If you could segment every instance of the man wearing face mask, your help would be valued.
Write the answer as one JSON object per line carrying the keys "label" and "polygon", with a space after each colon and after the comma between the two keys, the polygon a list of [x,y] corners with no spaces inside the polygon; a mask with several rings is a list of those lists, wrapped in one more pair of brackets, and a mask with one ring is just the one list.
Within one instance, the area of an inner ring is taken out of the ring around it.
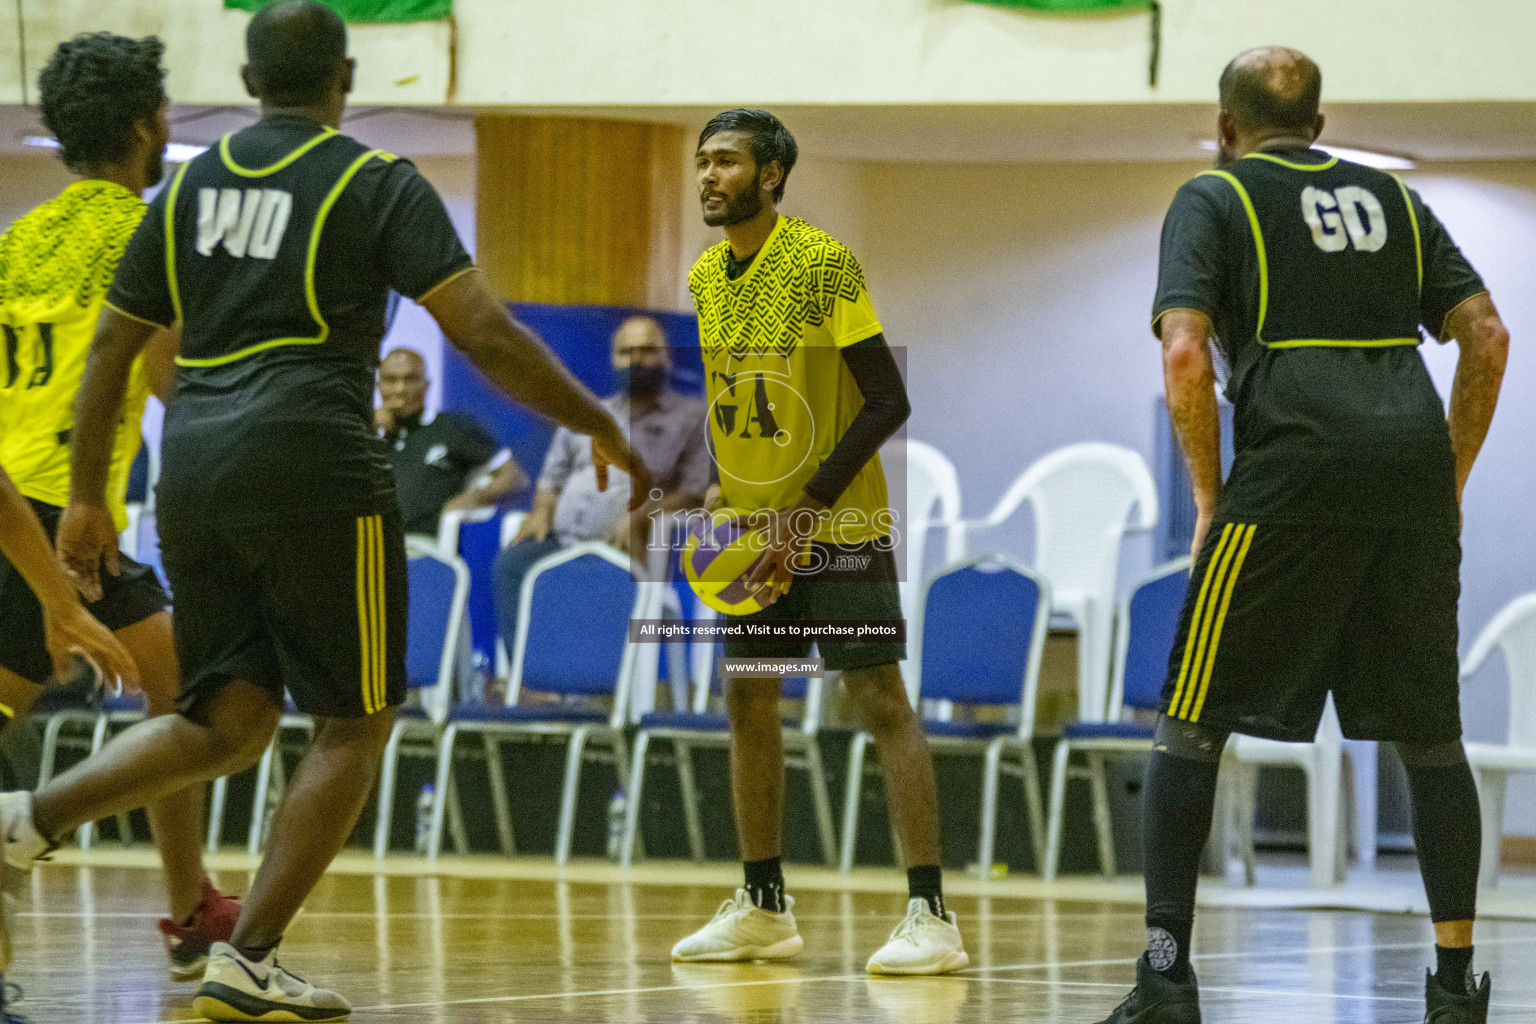
{"label": "man wearing face mask", "polygon": [[533,508],[512,543],[500,553],[493,570],[499,631],[505,639],[515,635],[522,581],[532,564],[568,544],[598,540],[627,552],[643,549],[651,514],[700,507],[710,479],[710,456],[704,437],[705,407],[702,401],[682,396],[668,386],[670,358],[663,328],[651,317],[635,316],[625,321],[613,335],[612,358],[617,392],[603,401],[627,432],[655,482],[652,498],[632,511],[628,511],[629,477],[615,473],[606,491],[599,491],[589,452],[579,437],[562,427],[554,435],[539,481]]}

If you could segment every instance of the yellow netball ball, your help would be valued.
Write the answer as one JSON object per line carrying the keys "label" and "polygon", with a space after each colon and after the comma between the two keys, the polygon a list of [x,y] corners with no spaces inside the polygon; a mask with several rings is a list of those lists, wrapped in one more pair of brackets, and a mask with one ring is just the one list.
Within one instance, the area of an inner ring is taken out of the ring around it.
{"label": "yellow netball ball", "polygon": [[765,533],[759,526],[735,521],[744,513],[739,510],[721,509],[711,514],[694,516],[682,554],[684,574],[692,590],[704,604],[723,614],[740,616],[760,611],[766,606],[748,589],[745,577],[764,550]]}

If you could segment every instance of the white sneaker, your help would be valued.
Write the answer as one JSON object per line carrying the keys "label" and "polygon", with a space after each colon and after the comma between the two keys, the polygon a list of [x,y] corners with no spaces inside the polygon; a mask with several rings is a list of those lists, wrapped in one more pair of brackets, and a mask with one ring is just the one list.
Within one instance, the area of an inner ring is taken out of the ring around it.
{"label": "white sneaker", "polygon": [[0,833],[3,833],[5,850],[3,860],[8,867],[24,872],[29,872],[37,859],[48,853],[51,845],[47,839],[39,833],[33,822],[33,794],[27,791],[0,793]]}
{"label": "white sneaker", "polygon": [[275,949],[259,962],[247,959],[229,944],[220,942],[212,945],[202,983],[193,1002],[193,1012],[216,1022],[325,1022],[345,1020],[352,1010],[348,1001],[337,993],[319,988],[289,973],[276,963]]}
{"label": "white sneaker", "polygon": [[803,946],[792,911],[794,899],[786,895],[784,912],[774,913],[757,908],[744,888],[738,889],[732,899],[723,903],[710,923],[678,943],[672,950],[672,960],[683,962],[730,962],[789,959],[797,955]]}
{"label": "white sneaker", "polygon": [[933,914],[926,900],[916,897],[909,901],[906,917],[894,931],[888,943],[873,955],[866,966],[871,974],[899,975],[930,975],[945,974],[964,969],[969,962],[953,912],[948,912],[942,919]]}

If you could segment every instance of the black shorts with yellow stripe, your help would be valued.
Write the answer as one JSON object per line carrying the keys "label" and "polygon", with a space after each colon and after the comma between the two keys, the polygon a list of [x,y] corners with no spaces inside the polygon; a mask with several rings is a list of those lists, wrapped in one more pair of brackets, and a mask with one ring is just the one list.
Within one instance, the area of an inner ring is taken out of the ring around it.
{"label": "black shorts with yellow stripe", "polygon": [[289,521],[234,526],[161,508],[159,521],[163,562],[176,602],[175,638],[184,678],[180,709],[196,719],[199,705],[227,681],[240,678],[268,688],[281,701],[285,689],[300,711],[317,716],[356,718],[402,703],[406,690],[405,664],[408,581],[402,528],[397,510],[371,515],[319,512]]}
{"label": "black shorts with yellow stripe", "polygon": [[1436,743],[1460,738],[1457,644],[1460,547],[1454,532],[1351,524],[1218,522],[1211,528],[1194,567],[1162,697],[1165,714],[1221,730],[1287,741],[1312,741],[1331,690],[1345,735],[1358,739]]}

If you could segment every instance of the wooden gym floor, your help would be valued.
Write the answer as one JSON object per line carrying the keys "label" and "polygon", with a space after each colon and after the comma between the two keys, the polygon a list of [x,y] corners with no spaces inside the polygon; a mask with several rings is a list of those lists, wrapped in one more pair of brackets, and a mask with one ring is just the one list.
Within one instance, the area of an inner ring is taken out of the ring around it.
{"label": "wooden gym floor", "polygon": [[[371,860],[353,857],[321,884],[287,936],[282,959],[301,976],[338,989],[354,1002],[356,1022],[665,1022],[669,1024],[775,1024],[804,1021],[939,1024],[990,1021],[1092,1024],[1114,1007],[1128,988],[1144,933],[1134,880],[1074,883],[1071,899],[974,895],[980,888],[961,879],[952,898],[973,960],[968,973],[941,979],[869,979],[862,966],[896,922],[905,902],[892,873],[855,876],[850,890],[823,872],[813,888],[795,889],[806,952],[790,965],[672,965],[670,944],[708,918],[729,892],[730,866],[653,863],[622,882],[608,867],[580,867],[558,881],[547,867],[510,873],[488,866],[446,877],[370,874]],[[1424,916],[1400,913],[1217,906],[1203,908],[1196,939],[1206,1021],[1215,1024],[1419,1022],[1424,967],[1432,960],[1432,933]],[[189,1020],[193,987],[170,982],[154,921],[162,911],[161,887],[147,851],[39,867],[12,918],[18,957],[9,977],[26,991],[20,1010],[36,1023],[131,1024]],[[1494,972],[1494,1022],[1536,1021],[1536,921],[1492,920],[1478,925],[1478,968]],[[215,880],[237,892],[248,882],[243,863],[225,856]]]}

